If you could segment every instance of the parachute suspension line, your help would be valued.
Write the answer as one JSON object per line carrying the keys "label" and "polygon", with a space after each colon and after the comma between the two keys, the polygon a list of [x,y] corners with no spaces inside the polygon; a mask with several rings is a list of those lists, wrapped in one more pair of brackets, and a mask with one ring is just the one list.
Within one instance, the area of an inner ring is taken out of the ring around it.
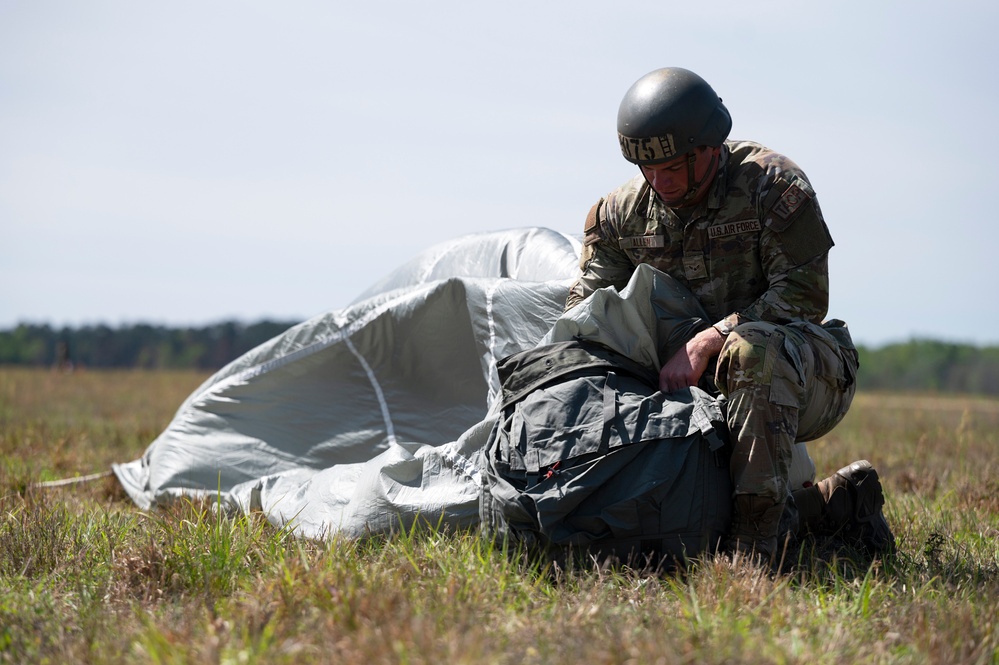
{"label": "parachute suspension line", "polygon": [[343,339],[347,347],[359,362],[364,370],[375,393],[379,403],[389,444],[396,445],[397,441],[387,402],[385,398],[382,390],[373,371],[370,366],[356,348],[349,337],[344,337]]}
{"label": "parachute suspension line", "polygon": [[43,481],[32,483],[31,487],[42,488],[51,488],[83,483],[101,479],[111,476],[113,472],[109,470],[108,471],[57,480]]}
{"label": "parachute suspension line", "polygon": [[496,345],[496,329],[493,309],[494,295],[499,284],[495,282],[488,287],[486,294],[486,315],[488,326],[488,375],[487,379],[488,389],[487,406],[491,407],[500,394],[500,384],[497,370]]}

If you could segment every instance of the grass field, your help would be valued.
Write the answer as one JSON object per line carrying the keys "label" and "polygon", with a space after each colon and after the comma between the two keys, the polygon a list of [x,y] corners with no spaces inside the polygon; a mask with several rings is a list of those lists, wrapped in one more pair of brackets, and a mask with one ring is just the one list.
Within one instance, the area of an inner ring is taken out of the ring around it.
{"label": "grass field", "polygon": [[361,541],[310,542],[289,537],[257,516],[224,518],[189,502],[148,514],[134,508],[112,478],[42,490],[33,483],[108,470],[111,463],[135,460],[205,375],[180,372],[79,372],[71,375],[0,367],[0,662],[189,663],[821,663],[999,663],[999,401],[979,398],[861,394],[841,427],[809,447],[823,476],[854,459],[869,458],[881,473],[888,501],[886,513],[899,542],[899,556],[883,561],[805,560],[786,574],[769,575],[746,563],[718,557],[697,562],[684,573],[658,577],[585,569],[558,576],[513,562],[472,533],[417,532]]}

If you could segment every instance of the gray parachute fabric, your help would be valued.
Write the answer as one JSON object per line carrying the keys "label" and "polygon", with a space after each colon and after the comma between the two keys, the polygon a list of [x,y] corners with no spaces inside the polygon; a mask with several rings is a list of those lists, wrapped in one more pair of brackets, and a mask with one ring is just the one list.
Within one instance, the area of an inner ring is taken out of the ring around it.
{"label": "gray parachute fabric", "polygon": [[440,513],[444,506],[456,506],[457,518],[476,521],[475,465],[455,449],[437,450],[436,446],[454,441],[484,417],[491,399],[499,391],[494,364],[502,356],[534,346],[562,310],[568,287],[578,272],[579,242],[548,229],[530,228],[466,236],[434,247],[394,271],[347,308],[320,315],[298,325],[221,369],[188,397],[166,429],[153,441],[140,459],[112,467],[127,492],[138,505],[146,509],[181,496],[217,496],[244,509],[265,509],[277,525],[293,519],[304,536],[340,530],[355,534],[398,526],[397,514]]}

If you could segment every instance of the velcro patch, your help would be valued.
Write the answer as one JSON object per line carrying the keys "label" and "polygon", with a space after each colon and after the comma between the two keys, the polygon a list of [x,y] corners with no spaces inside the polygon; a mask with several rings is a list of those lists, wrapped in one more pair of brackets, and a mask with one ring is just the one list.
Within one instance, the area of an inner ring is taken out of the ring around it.
{"label": "velcro patch", "polygon": [[652,248],[661,248],[665,246],[664,235],[643,235],[641,236],[635,236],[619,238],[619,245],[621,249]]}
{"label": "velcro patch", "polygon": [[703,255],[688,255],[683,258],[685,277],[690,281],[707,279],[707,269],[705,259]]}
{"label": "velcro patch", "polygon": [[741,221],[722,223],[708,227],[708,232],[709,238],[714,239],[744,233],[757,232],[762,229],[762,223],[757,219],[750,219]]}
{"label": "velcro patch", "polygon": [[589,234],[595,231],[599,223],[598,215],[600,207],[604,200],[602,199],[592,206],[586,217],[584,228],[584,234]]}
{"label": "velcro patch", "polygon": [[811,198],[809,194],[796,185],[791,185],[783,194],[772,210],[773,214],[784,220],[789,219],[793,213]]}

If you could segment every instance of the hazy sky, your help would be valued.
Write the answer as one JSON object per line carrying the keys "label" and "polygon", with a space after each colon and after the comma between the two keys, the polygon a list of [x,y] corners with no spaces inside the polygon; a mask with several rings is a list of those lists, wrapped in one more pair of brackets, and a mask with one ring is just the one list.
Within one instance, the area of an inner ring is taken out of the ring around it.
{"label": "hazy sky", "polygon": [[634,80],[658,66],[684,66],[703,75],[723,98],[734,118],[733,138],[757,140],[797,160],[814,184],[834,238],[830,316],[847,320],[857,341],[872,344],[924,337],[999,344],[999,233],[994,205],[999,172],[999,139],[994,127],[999,89],[999,3],[990,2],[844,1],[834,3],[515,1],[496,2],[183,1],[172,2],[0,0],[0,329],[27,322],[63,325],[136,323],[203,324],[228,319],[299,319],[344,306],[369,285],[429,245],[466,233],[541,225],[576,234],[592,202],[634,174],[616,146],[615,119],[621,96]]}

